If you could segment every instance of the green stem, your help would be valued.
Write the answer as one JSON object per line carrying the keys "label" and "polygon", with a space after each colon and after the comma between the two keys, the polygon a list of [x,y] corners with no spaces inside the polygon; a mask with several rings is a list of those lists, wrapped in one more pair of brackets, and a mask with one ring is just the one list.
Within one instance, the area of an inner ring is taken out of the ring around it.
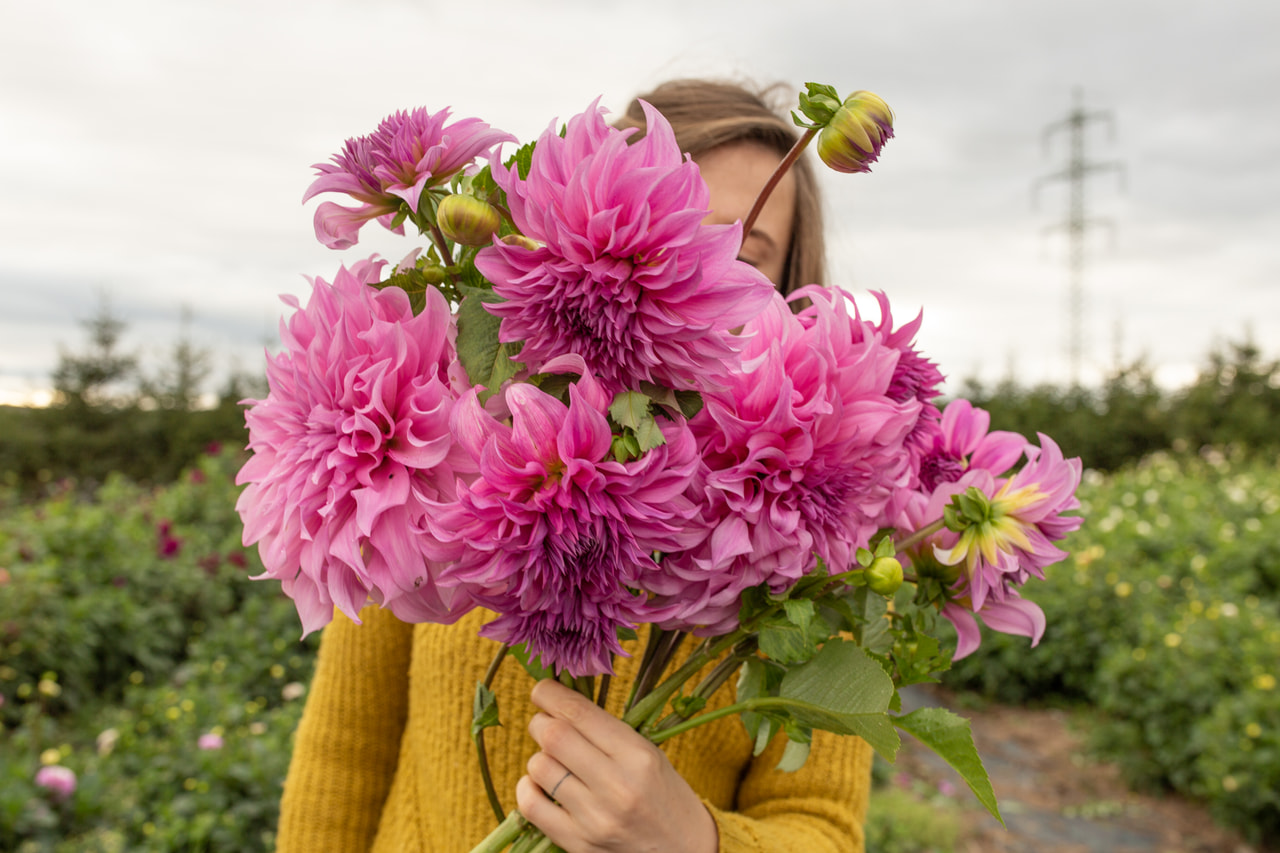
{"label": "green stem", "polygon": [[776,169],[757,197],[742,226],[742,239],[745,240],[769,197],[783,176],[795,162],[812,139],[818,133],[818,128],[809,128],[795,143]]}
{"label": "green stem", "polygon": [[667,631],[657,628],[652,628],[641,665],[639,669],[624,713],[629,711],[648,695],[667,667],[676,649],[685,636],[683,631]]}
{"label": "green stem", "polygon": [[753,632],[741,627],[733,632],[722,636],[709,644],[705,644],[685,661],[679,669],[637,702],[623,717],[624,721],[642,733],[646,733],[642,727],[647,726],[652,718],[656,717],[671,697],[675,695],[683,685],[704,666],[723,652]]}
{"label": "green stem", "polygon": [[[501,824],[507,817],[504,812],[492,778],[485,745],[483,728],[475,731],[474,740],[480,764],[481,775],[487,797],[495,815]],[[510,648],[510,644],[504,644],[491,662],[485,674],[483,684],[486,689],[490,688],[502,662]]]}
{"label": "green stem", "polygon": [[505,816],[501,823],[488,836],[472,849],[471,853],[500,853],[504,850],[531,824],[516,810]]}
{"label": "green stem", "polygon": [[945,527],[945,519],[939,518],[930,524],[918,530],[901,540],[894,542],[895,549],[898,551],[908,550],[918,544],[929,536],[941,530]]}
{"label": "green stem", "polygon": [[[741,666],[744,661],[755,653],[757,646],[754,636],[749,636],[736,646],[733,653],[718,664],[713,669],[692,691],[692,696],[708,700]],[[655,733],[664,731],[688,719],[688,715],[673,712],[652,727],[651,732]]]}
{"label": "green stem", "polygon": [[599,689],[596,699],[596,703],[602,710],[606,706],[611,684],[611,674],[607,672],[600,675]]}
{"label": "green stem", "polygon": [[448,243],[447,239],[437,224],[430,225],[430,232],[432,239],[440,253],[445,266],[450,267],[454,266],[454,261],[451,253],[448,247]]}

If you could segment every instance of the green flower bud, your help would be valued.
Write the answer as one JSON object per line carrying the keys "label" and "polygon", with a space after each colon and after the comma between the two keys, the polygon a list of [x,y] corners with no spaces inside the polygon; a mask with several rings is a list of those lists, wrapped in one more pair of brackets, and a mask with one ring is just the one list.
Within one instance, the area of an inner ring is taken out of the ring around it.
{"label": "green flower bud", "polygon": [[870,164],[876,161],[883,146],[893,135],[893,113],[886,103],[873,93],[861,90],[848,97],[819,134],[817,142],[817,152],[821,160],[834,170],[847,173],[870,171]]}
{"label": "green flower bud", "polygon": [[488,244],[501,225],[501,215],[496,208],[474,197],[463,195],[451,194],[442,199],[437,210],[437,223],[446,237],[462,245],[479,246]]}
{"label": "green flower bud", "polygon": [[447,277],[447,271],[445,267],[439,264],[429,264],[420,268],[419,271],[426,283],[433,285],[438,285],[444,282]]}
{"label": "green flower bud", "polygon": [[875,560],[865,571],[868,588],[875,593],[886,596],[892,596],[902,584],[904,576],[902,564],[894,557],[880,557]]}

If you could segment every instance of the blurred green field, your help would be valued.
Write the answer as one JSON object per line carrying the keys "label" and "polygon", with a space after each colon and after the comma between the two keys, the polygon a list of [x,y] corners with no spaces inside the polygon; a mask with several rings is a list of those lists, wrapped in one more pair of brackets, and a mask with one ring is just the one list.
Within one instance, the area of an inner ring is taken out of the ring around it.
{"label": "blurred green field", "polygon": [[[301,642],[297,614],[275,585],[247,579],[262,569],[255,553],[242,547],[232,479],[242,458],[229,450],[203,456],[172,485],[147,488],[114,476],[90,496],[66,485],[37,500],[22,500],[14,490],[0,492],[0,847],[17,851],[263,851],[272,849],[279,794],[314,657],[316,638]],[[1211,451],[1197,455],[1155,454],[1114,474],[1089,473],[1081,491],[1087,522],[1069,543],[1074,557],[1050,570],[1049,581],[1026,587],[1048,616],[1049,629],[1036,650],[1023,639],[987,635],[981,650],[948,673],[947,684],[1019,703],[1085,703],[1100,710],[1095,746],[1123,766],[1136,786],[1180,791],[1208,803],[1217,818],[1258,840],[1280,835],[1280,471],[1275,462]],[[881,793],[874,814],[870,848],[885,853],[932,849],[899,830],[909,814],[931,811],[926,801]],[[44,765],[66,766],[77,775],[75,792],[62,800],[34,783]]]}

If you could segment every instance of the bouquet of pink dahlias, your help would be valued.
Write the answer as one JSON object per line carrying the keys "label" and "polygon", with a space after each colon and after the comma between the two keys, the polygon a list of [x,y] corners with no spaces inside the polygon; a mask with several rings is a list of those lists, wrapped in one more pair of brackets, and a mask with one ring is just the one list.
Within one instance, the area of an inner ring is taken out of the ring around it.
{"label": "bouquet of pink dahlias", "polygon": [[[481,632],[496,641],[493,673],[509,649],[535,677],[555,677],[595,698],[637,626],[653,626],[623,720],[656,743],[727,713],[739,713],[760,748],[778,731],[790,737],[786,766],[802,763],[813,728],[860,736],[892,761],[900,728],[938,750],[998,817],[993,795],[964,720],[938,708],[894,714],[896,688],[929,679],[978,644],[976,613],[989,627],[1039,638],[1044,616],[1016,590],[1065,554],[1053,544],[1081,522],[1070,515],[1081,468],[1044,435],[1038,448],[1009,433],[988,433],[986,415],[959,399],[940,414],[936,401],[942,374],[914,345],[922,318],[895,328],[887,297],[880,293],[874,322],[841,290],[805,287],[787,300],[736,254],[771,184],[743,224],[707,225],[709,190],[661,114],[644,104],[648,130],[640,140],[608,125],[596,104],[504,159],[500,147],[514,138],[473,118],[449,122],[448,112],[400,111],[326,163],[304,197],[341,192],[357,206],[323,202],[315,214],[316,237],[331,248],[350,248],[370,221],[402,235],[410,223],[423,238],[390,273],[376,256],[342,267],[331,282],[314,278],[311,299],[280,326],[284,350],[267,361],[269,393],[247,410],[251,457],[239,474],[245,545],[258,543],[265,570],[296,603],[305,633],[374,602],[408,622],[451,622],[478,605],[496,614]],[[892,113],[879,97],[810,84],[799,100],[805,134],[779,166],[780,175],[820,132],[823,159],[842,171],[866,171],[892,133]],[[504,815],[488,779],[482,733],[499,718],[488,683],[481,683],[472,730],[498,828],[477,850],[532,845],[538,833],[518,814]],[[707,698],[736,674],[737,702],[701,715]],[[931,636],[939,617],[954,623],[959,640],[953,651]],[[701,638],[684,664],[668,673],[674,650],[689,633]],[[710,676],[690,687],[693,675],[717,660]]]}

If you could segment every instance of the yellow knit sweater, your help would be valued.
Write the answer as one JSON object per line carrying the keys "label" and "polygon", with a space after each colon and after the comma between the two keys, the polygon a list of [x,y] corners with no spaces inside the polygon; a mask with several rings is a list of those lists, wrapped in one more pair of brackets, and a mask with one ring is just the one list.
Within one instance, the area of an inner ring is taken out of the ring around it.
{"label": "yellow knit sweater", "polygon": [[[278,836],[278,853],[468,851],[497,824],[483,791],[469,728],[474,691],[499,645],[476,634],[491,614],[474,610],[455,625],[407,625],[372,605],[362,612],[359,627],[339,613],[324,634],[305,712],[297,731],[292,761],[285,785]],[[675,767],[703,799],[718,826],[721,853],[861,851],[870,779],[871,748],[861,739],[816,732],[808,763],[795,774],[774,769],[785,742],[780,737],[758,758],[752,758],[751,744],[739,719],[733,715],[675,737],[661,746]],[[514,788],[536,746],[525,729],[535,709],[528,699],[533,682],[514,660],[505,663],[493,684],[503,726],[485,732],[494,782],[506,809],[514,809]],[[639,656],[619,660],[608,710],[619,715]],[[722,688],[708,707],[720,707],[732,701],[733,687]]]}

